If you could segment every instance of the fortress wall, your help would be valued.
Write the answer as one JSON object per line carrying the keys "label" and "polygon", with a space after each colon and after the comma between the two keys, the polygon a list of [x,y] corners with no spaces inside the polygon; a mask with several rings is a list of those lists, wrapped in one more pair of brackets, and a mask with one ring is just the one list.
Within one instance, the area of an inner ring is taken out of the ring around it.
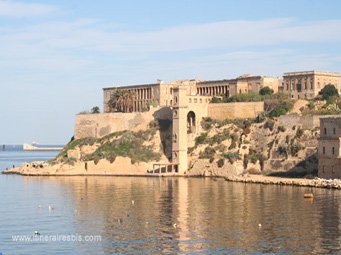
{"label": "fortress wall", "polygon": [[209,104],[208,107],[208,116],[212,118],[213,119],[222,120],[226,119],[243,118],[256,118],[259,113],[264,111],[264,102],[238,102],[234,103],[219,103]]}
{"label": "fortress wall", "polygon": [[326,115],[302,116],[296,115],[292,114],[294,115],[284,115],[279,117],[279,125],[281,125],[289,128],[296,125],[297,126],[298,125],[302,126],[303,129],[311,129],[315,128],[320,127],[320,118],[323,117],[335,117],[335,115]]}
{"label": "fortress wall", "polygon": [[109,134],[115,132],[126,130],[139,131],[137,130],[147,129],[150,122],[156,119],[171,119],[171,111],[167,106],[162,108],[153,108],[147,112],[119,113],[111,113],[89,114],[82,114],[76,115],[76,120],[74,134],[75,139],[78,139],[88,137],[92,137],[99,138]]}

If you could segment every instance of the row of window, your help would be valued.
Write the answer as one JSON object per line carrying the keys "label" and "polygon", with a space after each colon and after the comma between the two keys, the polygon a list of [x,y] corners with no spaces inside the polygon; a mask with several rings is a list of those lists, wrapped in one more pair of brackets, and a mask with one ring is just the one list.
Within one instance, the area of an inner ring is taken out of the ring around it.
{"label": "row of window", "polygon": [[[194,98],[193,101],[193,103],[197,103],[198,102],[197,98]],[[189,103],[192,103],[192,98],[189,98]],[[202,98],[199,98],[199,103],[202,103]]]}
{"label": "row of window", "polygon": [[[324,166],[322,168],[322,173],[325,173],[326,172],[326,168],[328,167]],[[331,171],[333,175],[335,172],[334,166],[332,166],[331,169],[333,171]]]}
{"label": "row of window", "polygon": [[[325,146],[323,146],[322,151],[323,155],[327,154],[326,153],[326,149]],[[332,147],[332,154],[335,155],[335,147]]]}
{"label": "row of window", "polygon": [[[324,135],[327,135],[327,128],[324,128]],[[334,126],[333,131],[334,136],[336,133],[336,129]]]}

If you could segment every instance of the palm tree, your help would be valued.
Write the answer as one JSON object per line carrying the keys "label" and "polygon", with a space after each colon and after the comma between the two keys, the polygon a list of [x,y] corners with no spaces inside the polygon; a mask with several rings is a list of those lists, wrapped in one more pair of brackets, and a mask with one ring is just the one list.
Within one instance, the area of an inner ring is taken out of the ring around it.
{"label": "palm tree", "polygon": [[111,95],[109,102],[109,106],[111,109],[112,110],[118,112],[132,112],[133,110],[134,101],[135,97],[135,93],[129,90],[122,90],[116,89]]}

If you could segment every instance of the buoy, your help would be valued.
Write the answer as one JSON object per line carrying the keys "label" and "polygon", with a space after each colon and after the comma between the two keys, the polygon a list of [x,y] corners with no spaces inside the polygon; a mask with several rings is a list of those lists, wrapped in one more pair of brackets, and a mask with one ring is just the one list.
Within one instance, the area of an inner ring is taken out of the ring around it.
{"label": "buoy", "polygon": [[305,193],[304,196],[304,198],[313,198],[313,193]]}

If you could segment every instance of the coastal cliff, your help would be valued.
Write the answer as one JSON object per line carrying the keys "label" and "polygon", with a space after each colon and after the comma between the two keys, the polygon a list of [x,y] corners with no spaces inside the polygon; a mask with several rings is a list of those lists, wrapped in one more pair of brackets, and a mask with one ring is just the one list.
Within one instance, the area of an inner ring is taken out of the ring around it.
{"label": "coastal cliff", "polygon": [[[320,131],[316,128],[309,130],[301,128],[300,124],[283,126],[279,120],[267,119],[259,123],[252,119],[219,121],[206,118],[203,119],[199,128],[199,135],[188,134],[188,141],[189,169],[184,175],[191,176],[234,176],[242,174],[279,175],[299,177],[316,175],[317,167],[316,151],[317,139]],[[125,131],[115,132],[101,138],[89,138],[76,139],[69,142],[53,161],[42,163],[27,163],[18,168],[5,171],[5,173],[17,173],[31,175],[75,175],[80,174],[145,175],[152,169],[154,164],[169,164],[171,156],[171,122],[162,122],[152,121],[146,130],[140,131]]]}

